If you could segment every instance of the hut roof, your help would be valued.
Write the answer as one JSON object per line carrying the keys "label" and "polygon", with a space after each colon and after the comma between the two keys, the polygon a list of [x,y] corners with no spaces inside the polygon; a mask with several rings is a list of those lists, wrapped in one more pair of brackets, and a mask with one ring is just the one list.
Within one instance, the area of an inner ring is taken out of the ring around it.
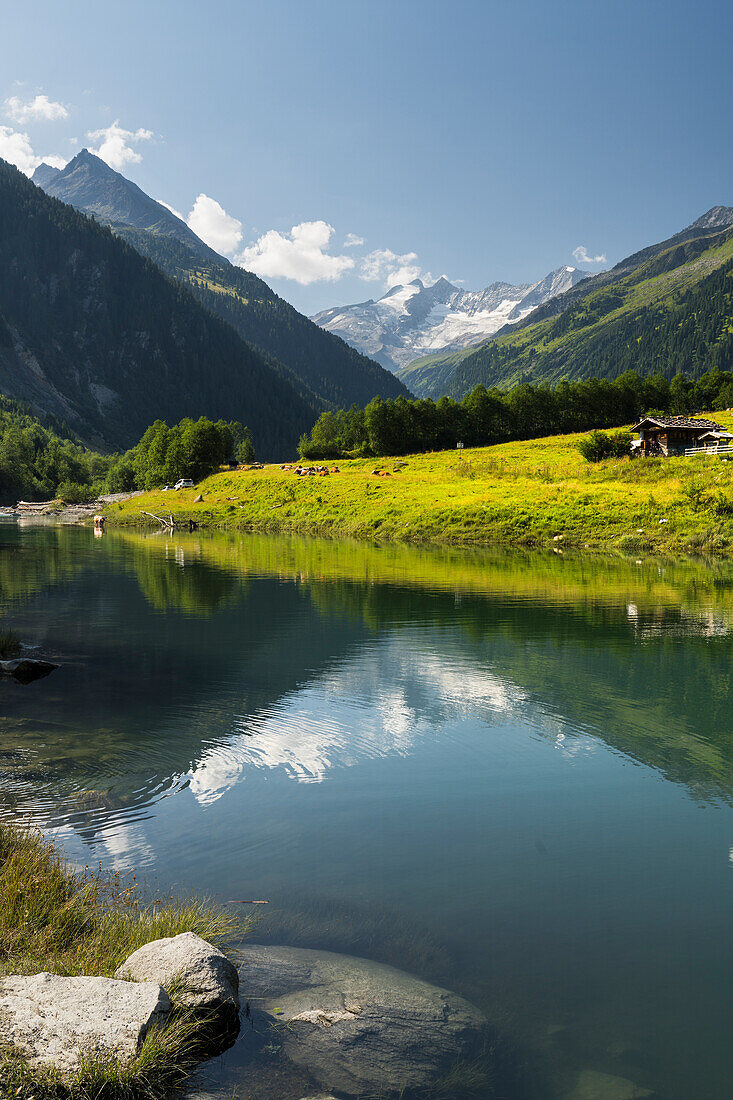
{"label": "hut roof", "polygon": [[723,439],[733,439],[733,435],[730,431],[722,430],[707,430],[700,438],[700,440],[710,438],[718,440]]}
{"label": "hut roof", "polygon": [[631,430],[638,430],[646,426],[664,429],[684,429],[706,431],[723,431],[722,426],[715,422],[699,418],[692,418],[681,416],[664,417],[646,416]]}

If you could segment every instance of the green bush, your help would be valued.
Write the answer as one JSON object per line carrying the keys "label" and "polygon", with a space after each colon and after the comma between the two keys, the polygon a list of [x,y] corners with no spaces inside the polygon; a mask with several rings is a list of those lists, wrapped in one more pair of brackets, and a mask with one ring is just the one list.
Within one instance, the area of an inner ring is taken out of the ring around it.
{"label": "green bush", "polygon": [[95,494],[91,485],[87,484],[82,484],[78,482],[64,481],[57,488],[57,497],[67,504],[87,503],[95,499]]}
{"label": "green bush", "polygon": [[682,488],[682,496],[684,501],[694,513],[706,510],[713,502],[711,497],[702,478],[695,478]]}
{"label": "green bush", "polygon": [[629,431],[622,431],[611,433],[597,430],[590,433],[578,442],[578,449],[583,457],[590,462],[596,462],[611,458],[629,457],[631,438]]}

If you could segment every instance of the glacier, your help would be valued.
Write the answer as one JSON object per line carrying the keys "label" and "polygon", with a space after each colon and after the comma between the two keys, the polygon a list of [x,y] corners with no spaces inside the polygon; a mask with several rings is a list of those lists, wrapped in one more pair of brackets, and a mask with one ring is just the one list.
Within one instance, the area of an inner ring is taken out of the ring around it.
{"label": "glacier", "polygon": [[478,292],[461,289],[442,277],[428,286],[419,278],[407,284],[392,286],[380,299],[321,310],[310,319],[397,374],[413,361],[434,353],[448,353],[481,343],[506,325],[516,323],[549,299],[567,290],[590,273],[578,268],[562,265],[535,283],[514,285],[496,281]]}

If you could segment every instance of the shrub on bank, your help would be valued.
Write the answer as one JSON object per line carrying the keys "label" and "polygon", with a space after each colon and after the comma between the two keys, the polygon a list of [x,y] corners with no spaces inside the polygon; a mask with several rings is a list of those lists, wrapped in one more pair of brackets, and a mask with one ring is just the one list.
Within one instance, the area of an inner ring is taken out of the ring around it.
{"label": "shrub on bank", "polygon": [[77,482],[65,481],[58,486],[56,493],[57,497],[66,504],[76,504],[85,503],[95,500],[97,495],[91,484],[82,484]]}

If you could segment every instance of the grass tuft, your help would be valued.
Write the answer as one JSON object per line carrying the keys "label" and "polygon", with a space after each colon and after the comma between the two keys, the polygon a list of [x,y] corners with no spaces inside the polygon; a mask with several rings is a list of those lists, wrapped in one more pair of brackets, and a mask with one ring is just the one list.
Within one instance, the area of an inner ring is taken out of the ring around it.
{"label": "grass tuft", "polygon": [[[149,941],[190,931],[216,945],[248,930],[244,923],[205,900],[166,898],[143,904],[135,880],[87,869],[80,873],[69,867],[52,843],[35,830],[0,821],[0,974],[30,974],[47,971],[63,975],[111,976],[130,953]],[[124,1063],[112,1057],[89,1057],[67,1078],[51,1070],[31,1068],[13,1048],[0,1051],[0,1097],[16,1096],[23,1100],[152,1100],[168,1095],[171,1085],[183,1079],[201,1058],[202,1020],[175,1004],[175,991],[171,991],[175,1010],[164,1025],[149,1030],[134,1060]]]}
{"label": "grass tuft", "polygon": [[2,629],[0,632],[0,659],[9,659],[17,656],[21,649],[21,644],[19,638],[10,629]]}

